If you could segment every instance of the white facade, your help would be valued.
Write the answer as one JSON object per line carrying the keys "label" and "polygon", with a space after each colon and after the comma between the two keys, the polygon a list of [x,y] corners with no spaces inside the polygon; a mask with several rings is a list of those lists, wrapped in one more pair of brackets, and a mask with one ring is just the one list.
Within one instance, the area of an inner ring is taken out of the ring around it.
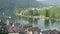
{"label": "white facade", "polygon": [[8,33],[11,34],[20,34],[18,33]]}

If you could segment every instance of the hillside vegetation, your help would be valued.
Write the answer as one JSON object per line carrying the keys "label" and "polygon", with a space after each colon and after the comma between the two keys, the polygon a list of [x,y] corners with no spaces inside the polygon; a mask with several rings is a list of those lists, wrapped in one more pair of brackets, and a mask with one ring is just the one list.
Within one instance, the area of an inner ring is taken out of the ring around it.
{"label": "hillside vegetation", "polygon": [[49,9],[47,9],[35,8],[34,9],[32,8],[28,9],[30,8],[26,9],[25,8],[23,9],[16,9],[16,14],[20,15],[31,16],[38,16],[42,15],[42,16],[55,18],[56,17],[60,17],[60,7],[53,7]]}

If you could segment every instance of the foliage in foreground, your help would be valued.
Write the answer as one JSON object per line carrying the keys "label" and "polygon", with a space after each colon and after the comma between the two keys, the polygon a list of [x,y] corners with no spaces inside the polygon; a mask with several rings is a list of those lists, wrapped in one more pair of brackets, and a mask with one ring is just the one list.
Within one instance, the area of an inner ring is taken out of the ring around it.
{"label": "foliage in foreground", "polygon": [[0,34],[8,34],[8,31],[3,29],[4,28],[0,28]]}

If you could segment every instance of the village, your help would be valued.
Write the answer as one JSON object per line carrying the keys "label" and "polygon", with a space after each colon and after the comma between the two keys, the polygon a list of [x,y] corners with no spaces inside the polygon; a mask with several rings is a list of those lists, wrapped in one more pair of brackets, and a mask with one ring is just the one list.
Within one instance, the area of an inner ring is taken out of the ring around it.
{"label": "village", "polygon": [[[59,28],[51,28],[51,29],[41,29],[37,27],[32,27],[32,25],[29,24],[20,24],[20,23],[14,23],[12,24],[12,23],[10,23],[10,21],[8,20],[6,21],[6,23],[3,23],[2,20],[0,19],[0,28],[2,28],[2,32],[0,31],[0,33],[8,33],[8,34],[60,34],[60,29]],[[4,32],[4,30],[7,30]],[[0,29],[1,30],[1,29]]]}

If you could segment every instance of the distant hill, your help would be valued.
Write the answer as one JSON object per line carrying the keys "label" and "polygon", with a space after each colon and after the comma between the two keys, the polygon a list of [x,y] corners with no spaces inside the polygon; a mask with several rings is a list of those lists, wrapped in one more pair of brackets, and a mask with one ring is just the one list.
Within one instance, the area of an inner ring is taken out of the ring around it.
{"label": "distant hill", "polygon": [[19,8],[38,8],[43,7],[48,5],[44,5],[43,3],[38,2],[34,0],[0,0],[0,13],[5,12],[6,14],[10,14],[9,15],[14,13],[14,9]]}
{"label": "distant hill", "polygon": [[35,0],[17,0],[16,2],[17,4],[16,5],[19,9],[19,7],[22,8],[40,8],[46,6],[48,6],[40,2],[38,2]]}
{"label": "distant hill", "polygon": [[40,1],[39,2],[35,0],[0,0],[0,13],[3,12],[7,12],[9,14],[13,13],[14,9],[19,8],[38,8],[50,6],[44,2]]}
{"label": "distant hill", "polygon": [[27,8],[31,7],[32,8],[41,7],[48,6],[43,4],[43,3],[38,2],[34,0],[0,0],[0,8],[11,8],[15,7],[20,8]]}
{"label": "distant hill", "polygon": [[28,7],[33,8],[37,8],[46,7],[50,5],[60,5],[60,0],[51,0],[43,1],[39,1],[39,2],[35,0],[0,0],[0,9],[3,8],[17,8],[15,7],[20,8],[30,8]]}

